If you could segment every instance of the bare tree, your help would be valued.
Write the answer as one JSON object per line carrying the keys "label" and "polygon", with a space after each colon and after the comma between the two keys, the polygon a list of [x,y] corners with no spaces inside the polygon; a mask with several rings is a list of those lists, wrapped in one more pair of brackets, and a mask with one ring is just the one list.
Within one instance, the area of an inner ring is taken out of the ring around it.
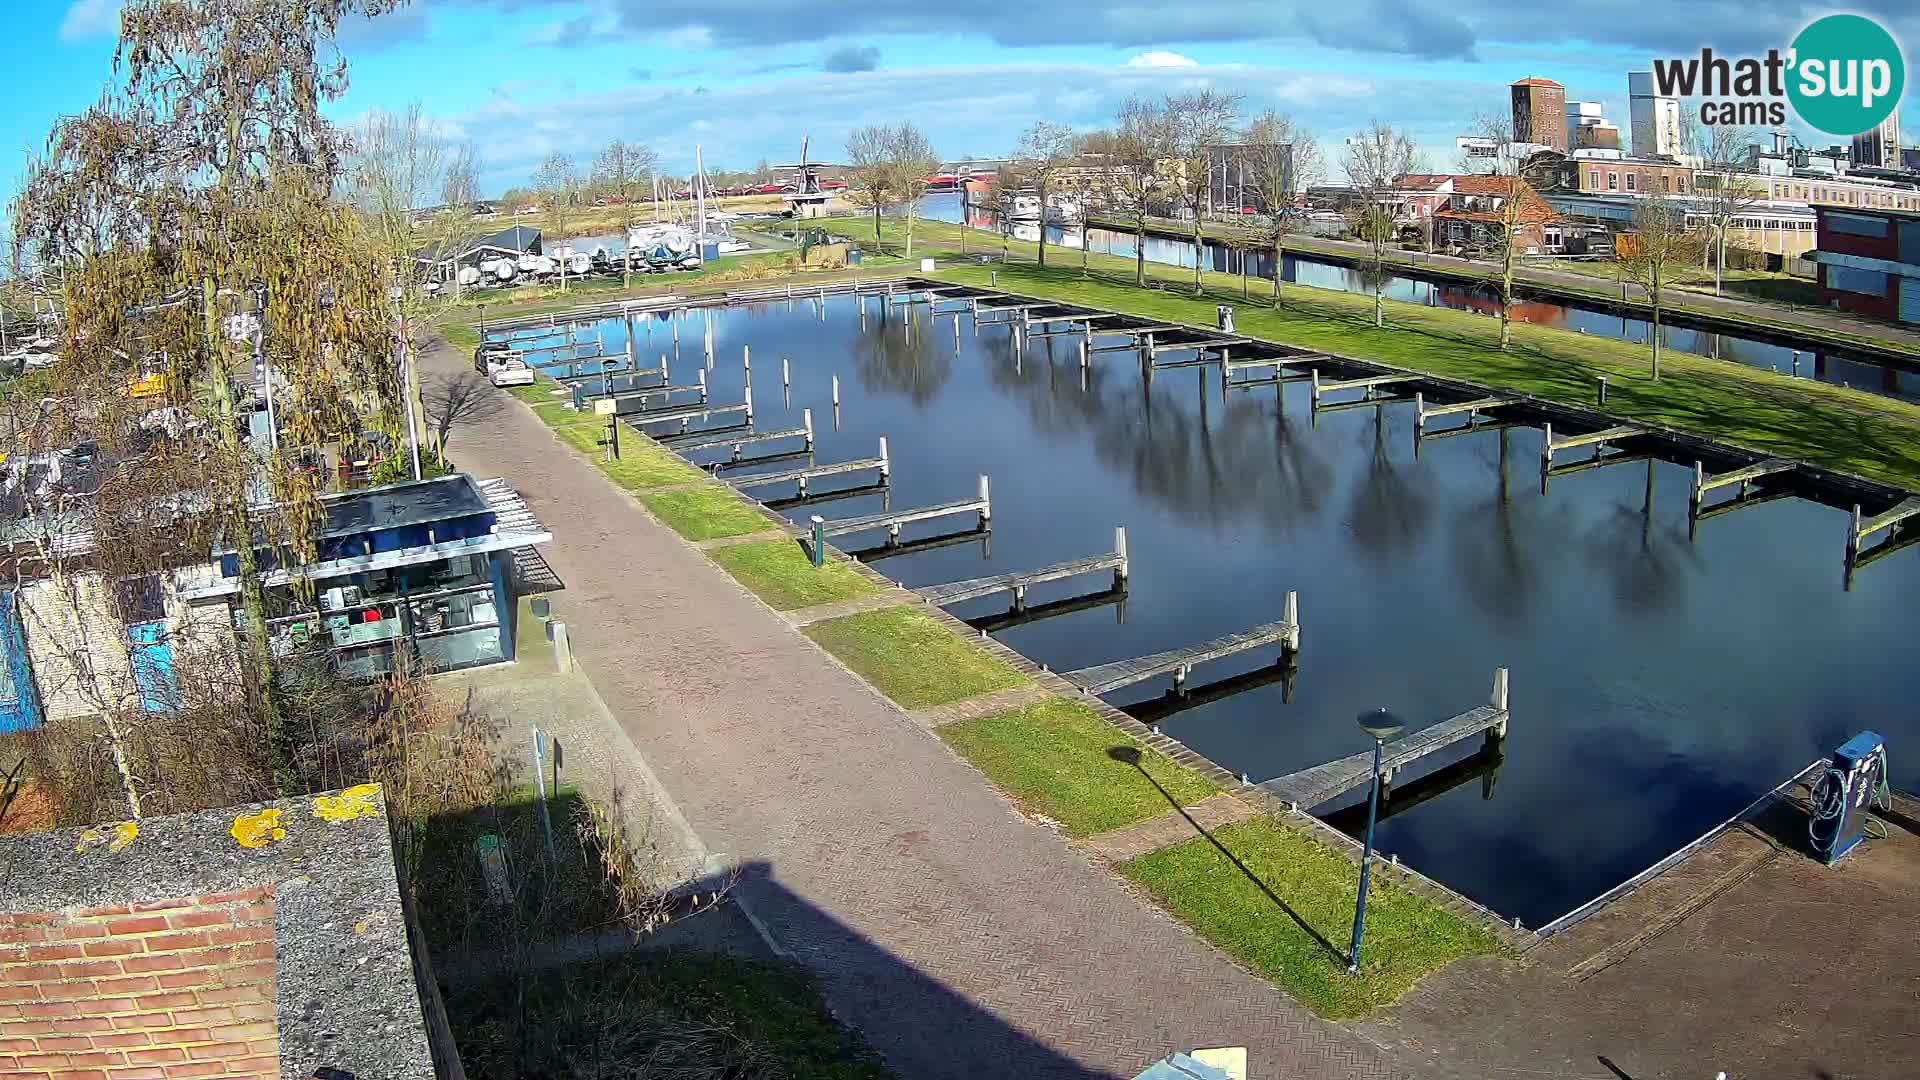
{"label": "bare tree", "polygon": [[1684,209],[1662,192],[1650,192],[1641,197],[1633,212],[1632,233],[1616,238],[1615,253],[1623,275],[1645,289],[1651,310],[1650,337],[1652,352],[1651,377],[1656,380],[1660,377],[1661,319],[1664,288],[1695,256],[1698,246],[1696,238],[1686,230]]}
{"label": "bare tree", "polygon": [[1192,240],[1196,254],[1194,273],[1194,294],[1201,294],[1204,244],[1204,216],[1202,210],[1208,200],[1214,167],[1221,157],[1221,150],[1232,138],[1239,97],[1213,90],[1168,96],[1163,106],[1168,132],[1167,147],[1175,179],[1183,201],[1192,214]]}
{"label": "bare tree", "polygon": [[[567,216],[577,202],[580,191],[580,177],[570,156],[556,151],[549,154],[537,171],[534,184],[542,196],[548,228],[547,245],[557,244],[562,240],[568,220]],[[567,273],[566,259],[559,259],[559,278],[562,291],[566,289]]]}
{"label": "bare tree", "polygon": [[1272,256],[1274,307],[1281,307],[1285,239],[1298,228],[1301,219],[1295,204],[1295,194],[1319,177],[1322,167],[1318,143],[1313,133],[1288,115],[1269,109],[1256,118],[1249,128],[1239,152],[1241,166],[1253,172],[1266,216],[1266,233]]}
{"label": "bare tree", "polygon": [[928,189],[928,177],[939,167],[940,161],[926,136],[911,122],[903,122],[890,129],[886,144],[886,155],[894,174],[893,187],[902,206],[905,226],[905,256],[912,257],[913,226],[917,216],[918,201]]}
{"label": "bare tree", "polygon": [[455,427],[480,424],[497,416],[501,410],[503,399],[486,379],[473,371],[464,370],[428,381],[423,392],[424,412],[435,433],[435,445],[442,464],[446,463],[445,453],[446,443]]}
{"label": "bare tree", "polygon": [[1099,183],[1111,209],[1124,213],[1134,230],[1135,284],[1141,288],[1146,285],[1145,256],[1147,229],[1153,206],[1165,196],[1170,186],[1161,174],[1162,163],[1171,157],[1170,132],[1164,104],[1137,97],[1127,99],[1120,108],[1115,129],[1106,141],[1100,162]]}
{"label": "bare tree", "polygon": [[1463,234],[1457,239],[1473,254],[1499,264],[1499,346],[1504,351],[1511,346],[1511,309],[1521,241],[1526,231],[1551,221],[1554,213],[1523,175],[1524,163],[1517,154],[1510,120],[1503,116],[1482,116],[1475,120],[1475,133],[1493,142],[1497,149],[1492,158],[1463,158],[1449,207],[1458,214],[1456,221]]}
{"label": "bare tree", "polygon": [[[602,150],[594,163],[593,176],[595,187],[619,199],[623,207],[628,228],[634,224],[633,206],[637,203],[642,187],[650,185],[657,163],[654,151],[642,144],[616,140]],[[623,285],[631,287],[632,252],[629,247],[625,252]]]}
{"label": "bare tree", "polygon": [[1748,170],[1749,155],[1758,135],[1753,129],[1734,126],[1683,124],[1692,140],[1694,151],[1700,159],[1694,186],[1694,195],[1705,200],[1711,234],[1711,244],[1702,245],[1702,254],[1713,263],[1715,295],[1720,295],[1727,253],[1728,235],[1734,221],[1762,200],[1766,189]]}
{"label": "bare tree", "polygon": [[1039,120],[1023,132],[1015,151],[1016,165],[1026,183],[1035,188],[1039,200],[1041,217],[1039,231],[1038,264],[1045,267],[1046,236],[1049,196],[1057,184],[1060,174],[1077,160],[1078,141],[1073,129],[1068,125]]}
{"label": "bare tree", "polygon": [[881,217],[885,208],[898,202],[902,196],[897,187],[898,175],[893,167],[891,154],[892,132],[886,125],[869,125],[854,130],[848,137],[846,148],[851,168],[848,174],[851,198],[857,203],[871,207],[874,218],[874,238],[877,246],[881,239]]}
{"label": "bare tree", "polygon": [[1418,153],[1410,137],[1388,125],[1375,121],[1369,128],[1347,141],[1343,167],[1348,181],[1360,203],[1357,212],[1360,231],[1369,243],[1370,259],[1368,277],[1374,298],[1374,325],[1383,326],[1383,292],[1386,279],[1385,259],[1388,246],[1393,240],[1397,224],[1396,206],[1391,195],[1398,181],[1417,167]]}

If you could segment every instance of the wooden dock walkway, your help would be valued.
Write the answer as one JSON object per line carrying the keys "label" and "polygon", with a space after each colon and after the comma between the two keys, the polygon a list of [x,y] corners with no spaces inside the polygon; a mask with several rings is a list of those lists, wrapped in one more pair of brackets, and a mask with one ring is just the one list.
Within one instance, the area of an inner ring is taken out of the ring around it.
{"label": "wooden dock walkway", "polygon": [[804,409],[802,427],[756,432],[677,435],[660,436],[660,440],[670,449],[682,455],[694,452],[729,447],[734,461],[739,461],[743,446],[792,438],[804,439],[805,449],[812,450],[815,439],[810,409]]}
{"label": "wooden dock walkway", "polygon": [[1061,677],[1090,695],[1101,695],[1167,673],[1173,673],[1176,687],[1183,687],[1194,665],[1223,658],[1271,644],[1279,644],[1287,651],[1296,653],[1300,644],[1296,593],[1290,591],[1286,596],[1285,619],[1189,646],[1125,660],[1111,662],[1062,673]]}
{"label": "wooden dock walkway", "polygon": [[1124,527],[1116,527],[1114,552],[1057,563],[1043,567],[923,587],[916,590],[927,602],[941,606],[1010,591],[1014,593],[1014,604],[1017,610],[1025,606],[1025,594],[1028,587],[1090,573],[1110,570],[1114,572],[1114,589],[1123,588],[1128,578],[1129,568]]}
{"label": "wooden dock walkway", "polygon": [[1849,535],[1848,554],[1850,560],[1859,557],[1866,538],[1877,532],[1893,529],[1920,513],[1920,497],[1908,497],[1886,511],[1863,519],[1861,505],[1853,505]]}
{"label": "wooden dock walkway", "polygon": [[667,370],[663,367],[636,369],[620,367],[616,368],[605,368],[598,372],[594,372],[561,376],[548,376],[556,384],[565,386],[605,379],[631,379],[643,377],[665,377]]}
{"label": "wooden dock walkway", "polygon": [[1542,451],[1543,467],[1550,466],[1552,457],[1560,451],[1587,446],[1603,446],[1614,441],[1645,434],[1646,429],[1633,425],[1618,425],[1580,434],[1555,438],[1551,422],[1543,425]]}
{"label": "wooden dock walkway", "polygon": [[1421,380],[1427,377],[1421,375],[1400,373],[1374,375],[1342,380],[1324,381],[1319,378],[1319,368],[1313,369],[1312,388],[1312,402],[1316,409],[1323,394],[1362,388],[1370,394],[1378,387]]}
{"label": "wooden dock walkway", "polygon": [[676,421],[684,422],[699,418],[738,413],[743,413],[750,424],[752,416],[752,404],[750,400],[734,404],[717,404],[707,403],[639,412],[629,412],[617,414],[620,419],[637,426]]}
{"label": "wooden dock walkway", "polygon": [[976,497],[922,507],[891,510],[849,518],[828,520],[816,516],[811,523],[827,537],[885,529],[890,541],[897,540],[901,527],[906,524],[971,513],[977,514],[982,530],[990,524],[991,508],[988,476],[979,477],[979,493]]}
{"label": "wooden dock walkway", "polygon": [[[1419,759],[1483,732],[1490,743],[1505,737],[1509,720],[1507,670],[1501,667],[1495,671],[1489,703],[1452,718],[1404,736],[1387,744],[1382,759],[1383,781],[1390,781],[1394,774]],[[1262,782],[1259,787],[1299,810],[1309,810],[1371,780],[1374,751],[1368,750]]]}
{"label": "wooden dock walkway", "polygon": [[1466,412],[1469,426],[1478,421],[1480,413],[1484,410],[1517,403],[1520,399],[1512,396],[1489,396],[1463,401],[1428,406],[1423,392],[1415,392],[1415,430],[1423,429],[1429,419]]}
{"label": "wooden dock walkway", "polygon": [[886,439],[883,435],[879,441],[879,454],[875,457],[812,465],[796,469],[728,478],[726,482],[736,488],[749,488],[794,483],[802,495],[806,494],[810,480],[873,470],[878,472],[879,482],[886,483],[890,478],[890,463]]}

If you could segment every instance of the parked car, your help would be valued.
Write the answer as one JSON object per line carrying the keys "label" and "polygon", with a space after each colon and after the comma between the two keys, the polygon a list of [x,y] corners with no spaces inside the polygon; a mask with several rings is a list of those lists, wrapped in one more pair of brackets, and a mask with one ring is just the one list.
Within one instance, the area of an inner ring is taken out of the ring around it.
{"label": "parked car", "polygon": [[532,385],[536,382],[535,375],[531,368],[522,360],[513,358],[499,359],[489,366],[488,377],[493,386],[500,387]]}

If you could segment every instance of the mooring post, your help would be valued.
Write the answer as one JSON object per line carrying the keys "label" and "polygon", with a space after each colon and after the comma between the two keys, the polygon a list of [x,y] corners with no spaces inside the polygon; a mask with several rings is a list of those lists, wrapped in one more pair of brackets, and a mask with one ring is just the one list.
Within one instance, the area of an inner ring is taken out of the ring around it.
{"label": "mooring post", "polygon": [[1282,620],[1287,626],[1284,641],[1285,649],[1290,652],[1298,652],[1300,645],[1300,631],[1297,592],[1290,590],[1284,595]]}
{"label": "mooring post", "polygon": [[747,378],[750,378],[751,367],[750,346],[743,344],[743,369],[747,374]]}
{"label": "mooring post", "polygon": [[837,374],[831,375],[831,403],[836,410],[840,404],[840,383]]}
{"label": "mooring post", "polygon": [[753,402],[750,382],[745,389],[743,404],[744,404],[744,414],[747,424],[752,425],[754,418],[754,413]]}
{"label": "mooring post", "polygon": [[[679,334],[678,329],[680,319],[674,318],[669,320],[672,330],[672,341],[676,348],[679,342]],[[681,309],[681,313],[684,314],[684,309]]]}
{"label": "mooring post", "polygon": [[1489,704],[1503,715],[1490,733],[1497,732],[1496,738],[1505,738],[1508,728],[1509,694],[1509,670],[1505,667],[1497,667],[1494,671]]}
{"label": "mooring post", "polygon": [[809,517],[812,528],[811,560],[814,567],[818,568],[824,566],[825,532],[825,521],[821,515],[816,514]]}
{"label": "mooring post", "polygon": [[1794,350],[1792,356],[1792,374],[1794,378],[1800,378],[1800,351]]}
{"label": "mooring post", "polygon": [[810,408],[804,408],[803,413],[804,444],[806,450],[810,451],[814,449],[814,436],[813,421]]}
{"label": "mooring post", "polygon": [[881,435],[878,440],[879,448],[878,455],[879,461],[878,470],[881,481],[886,482],[890,477],[890,461],[887,436]]}
{"label": "mooring post", "polygon": [[1697,515],[1701,508],[1704,497],[1704,467],[1701,461],[1695,460],[1693,470],[1693,487],[1690,501],[1692,514]]}
{"label": "mooring post", "polygon": [[1080,366],[1084,368],[1087,364],[1088,359],[1087,352],[1087,342],[1080,342]]}
{"label": "mooring post", "polygon": [[990,523],[991,513],[989,479],[986,474],[980,474],[978,484],[978,495],[981,505],[979,512],[980,523],[983,528]]}
{"label": "mooring post", "polygon": [[1026,605],[1026,594],[1027,586],[1024,582],[1015,585],[1013,593],[1013,610],[1017,612],[1024,610]]}
{"label": "mooring post", "polygon": [[1320,372],[1317,365],[1311,369],[1311,398],[1310,402],[1312,410],[1317,410],[1319,398],[1321,394],[1320,385]]}
{"label": "mooring post", "polygon": [[[998,269],[990,271],[990,286],[997,288],[998,280]],[[976,301],[976,314],[977,312],[977,299]]]}
{"label": "mooring post", "polygon": [[1853,504],[1851,514],[1851,521],[1848,535],[1847,552],[1847,562],[1850,567],[1857,557],[1861,542],[1862,508],[1860,504]]}
{"label": "mooring post", "polygon": [[790,359],[786,357],[782,357],[782,381],[783,389],[790,388]]}
{"label": "mooring post", "polygon": [[1423,392],[1416,390],[1414,397],[1415,407],[1416,454],[1418,449],[1418,436],[1424,429],[1426,417],[1425,413]]}
{"label": "mooring post", "polygon": [[709,393],[708,389],[705,368],[697,369],[697,377],[698,395],[700,403],[705,404],[709,402]]}
{"label": "mooring post", "polygon": [[1118,564],[1115,569],[1114,578],[1114,588],[1120,589],[1125,587],[1130,571],[1127,549],[1126,531],[1124,526],[1115,526],[1115,552],[1118,557]]}
{"label": "mooring post", "polygon": [[630,369],[637,368],[637,361],[635,348],[635,338],[631,312],[629,311],[623,314],[623,319],[626,335],[626,347],[625,351]]}
{"label": "mooring post", "polygon": [[1608,382],[1608,377],[1604,375],[1597,376],[1597,399],[1599,405],[1604,406],[1607,400]]}

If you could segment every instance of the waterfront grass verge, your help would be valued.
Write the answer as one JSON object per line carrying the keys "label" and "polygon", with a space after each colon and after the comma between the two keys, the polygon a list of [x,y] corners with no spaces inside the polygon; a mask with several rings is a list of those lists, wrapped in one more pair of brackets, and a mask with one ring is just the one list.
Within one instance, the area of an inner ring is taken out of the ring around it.
{"label": "waterfront grass verge", "polygon": [[793,540],[780,539],[732,545],[708,552],[711,558],[750,591],[777,610],[786,611],[863,597],[877,592],[879,587],[846,564],[842,558],[830,556],[821,567],[814,568],[807,552]]}
{"label": "waterfront grass verge", "polygon": [[[1371,296],[1313,289],[1289,289],[1283,309],[1271,308],[1271,294],[1242,301],[1239,278],[1223,274],[1203,275],[1203,295],[1192,295],[1192,271],[1149,265],[1150,290],[1133,286],[1131,260],[1094,254],[1083,277],[1075,254],[1052,249],[1049,257],[1064,259],[1043,269],[1029,263],[949,266],[935,277],[984,287],[997,269],[1000,289],[1166,321],[1211,326],[1218,302],[1238,305],[1237,332],[1247,336],[1469,381],[1583,408],[1596,407],[1596,377],[1609,377],[1608,413],[1717,439],[1763,454],[1797,459],[1907,488],[1920,488],[1920,405],[1694,354],[1663,349],[1661,379],[1650,379],[1648,347],[1536,325],[1514,323],[1512,349],[1498,349],[1498,321],[1471,313],[1388,301],[1386,327],[1371,325]],[[929,255],[949,254],[956,227],[924,222],[916,226],[916,250]],[[1034,245],[1012,241],[1009,251],[1030,258]]]}
{"label": "waterfront grass verge", "polygon": [[1348,975],[1345,961],[1357,893],[1358,868],[1340,853],[1297,830],[1263,817],[1219,827],[1210,834],[1123,863],[1119,870],[1200,934],[1325,1018],[1356,1018],[1393,1002],[1421,978],[1460,958],[1498,953],[1502,947],[1491,933],[1376,874],[1369,892],[1360,974]]}
{"label": "waterfront grass verge", "polygon": [[694,542],[749,534],[775,528],[775,524],[759,513],[728,488],[715,484],[687,490],[641,493],[639,498],[654,514],[683,537]]}
{"label": "waterfront grass verge", "polygon": [[[1070,699],[1056,698],[945,726],[938,733],[953,748],[1026,809],[1060,822],[1071,836],[1082,837],[1133,824],[1197,802],[1219,791],[1213,783],[1153,750],[1137,746],[1085,704]],[[1138,754],[1138,766],[1114,753],[1116,747],[1131,750]]]}
{"label": "waterfront grass verge", "polygon": [[889,698],[908,709],[941,705],[1025,684],[1026,677],[983,648],[963,638],[926,613],[905,605],[823,621],[806,627],[803,632]]}

